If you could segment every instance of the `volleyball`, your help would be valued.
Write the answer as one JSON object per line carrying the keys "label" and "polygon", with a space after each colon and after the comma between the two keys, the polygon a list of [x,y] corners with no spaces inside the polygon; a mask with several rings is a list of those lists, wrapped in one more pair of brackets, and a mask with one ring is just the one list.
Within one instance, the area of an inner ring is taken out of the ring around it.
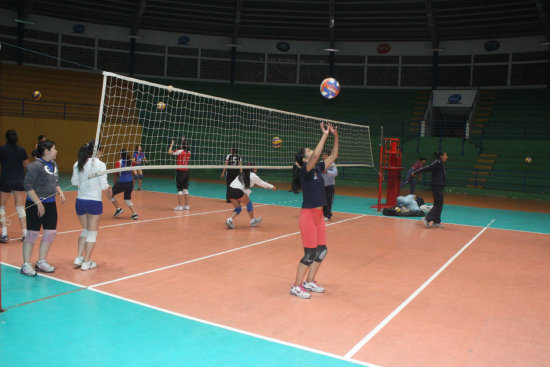
{"label": "volleyball", "polygon": [[158,102],[157,107],[159,111],[161,111],[165,110],[166,106],[164,102]]}
{"label": "volleyball", "polygon": [[171,92],[173,91],[173,85],[168,85],[168,91]]}
{"label": "volleyball", "polygon": [[272,144],[274,148],[278,148],[281,147],[282,143],[282,139],[278,137],[274,137],[272,140]]}
{"label": "volleyball", "polygon": [[528,164],[532,162],[532,158],[530,157],[526,157],[525,160],[526,164],[527,162]]}
{"label": "volleyball", "polygon": [[325,78],[327,79],[323,80],[320,86],[320,91],[322,96],[327,99],[332,99],[338,96],[340,90],[340,86],[338,81],[336,79],[332,78]]}
{"label": "volleyball", "polygon": [[37,90],[32,92],[32,96],[33,100],[38,101],[42,98],[42,95],[40,91]]}

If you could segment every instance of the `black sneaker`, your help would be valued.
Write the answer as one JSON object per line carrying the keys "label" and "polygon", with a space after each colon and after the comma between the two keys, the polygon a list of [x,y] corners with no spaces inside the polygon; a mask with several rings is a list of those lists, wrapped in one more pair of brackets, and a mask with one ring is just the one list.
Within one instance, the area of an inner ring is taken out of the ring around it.
{"label": "black sneaker", "polygon": [[120,214],[124,212],[125,211],[121,208],[117,208],[115,213],[114,216],[114,217],[118,217]]}
{"label": "black sneaker", "polygon": [[9,242],[9,240],[8,235],[0,235],[0,243],[4,243],[4,244]]}
{"label": "black sneaker", "polygon": [[139,214],[135,213],[133,215],[132,213],[131,219],[136,220],[138,219],[138,215]]}

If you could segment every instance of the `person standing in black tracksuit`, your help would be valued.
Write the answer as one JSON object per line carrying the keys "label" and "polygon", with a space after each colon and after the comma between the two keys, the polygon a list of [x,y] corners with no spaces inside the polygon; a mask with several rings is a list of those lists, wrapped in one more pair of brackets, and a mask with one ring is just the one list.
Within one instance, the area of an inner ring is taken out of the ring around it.
{"label": "person standing in black tracksuit", "polygon": [[433,222],[433,227],[438,228],[445,228],[441,223],[441,213],[443,208],[444,188],[446,185],[446,169],[444,164],[447,160],[448,156],[445,151],[439,151],[435,153],[435,160],[429,165],[412,172],[412,176],[428,171],[431,171],[432,175],[432,181],[431,183],[434,201],[433,207],[427,215],[422,220],[426,228],[430,228],[430,222]]}
{"label": "person standing in black tracksuit", "polygon": [[[226,174],[226,187],[227,185],[226,194],[226,202],[228,203],[230,202],[229,195],[229,188],[234,179],[242,172],[242,160],[237,148],[233,147],[231,149],[231,153],[226,157],[223,169],[221,175],[222,179]],[[236,167],[234,168],[229,168],[228,166]],[[239,169],[235,169],[238,165]]]}

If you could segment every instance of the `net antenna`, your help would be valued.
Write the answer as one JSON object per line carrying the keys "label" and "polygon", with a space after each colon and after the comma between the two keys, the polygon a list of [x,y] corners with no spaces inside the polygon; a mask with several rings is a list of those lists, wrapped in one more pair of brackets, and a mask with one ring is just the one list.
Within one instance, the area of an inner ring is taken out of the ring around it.
{"label": "net antenna", "polygon": [[[121,151],[125,148],[131,157],[137,146],[141,146],[148,163],[139,167],[144,170],[187,168],[192,169],[223,168],[225,159],[231,148],[237,148],[245,164],[253,163],[251,168],[270,169],[292,169],[297,151],[303,147],[315,148],[321,136],[320,122],[329,122],[338,127],[340,138],[339,156],[337,161],[338,167],[374,167],[369,126],[313,117],[254,105],[184,90],[103,71],[103,85],[93,157],[98,156],[98,147],[101,146],[101,160],[106,164],[107,170],[93,175],[132,170],[132,167],[115,168],[115,164],[121,159]],[[173,141],[175,151],[186,145],[192,154],[188,165],[178,165],[177,157],[168,153],[169,147]],[[330,151],[334,139],[330,135],[324,151]]]}

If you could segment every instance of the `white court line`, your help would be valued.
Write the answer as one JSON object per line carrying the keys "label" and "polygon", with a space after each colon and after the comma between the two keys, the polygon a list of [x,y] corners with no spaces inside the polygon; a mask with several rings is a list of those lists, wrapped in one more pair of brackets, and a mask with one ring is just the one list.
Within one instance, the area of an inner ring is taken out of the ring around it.
{"label": "white court line", "polygon": [[357,344],[345,354],[344,358],[350,358],[354,355],[367,343],[401,311],[419,294],[442,272],[463,252],[496,221],[493,219],[466,244],[438,270],[423,284],[414,292],[399,306],[370,332]]}
{"label": "white court line", "polygon": [[306,351],[344,361],[358,364],[359,365],[370,367],[379,367],[379,366],[365,362],[349,358],[312,348],[296,344],[273,338],[250,332],[225,325],[213,322],[187,315],[179,313],[134,300],[123,297],[107,292],[95,289],[90,289],[91,291],[115,298],[141,306],[182,318],[208,325],[245,335],[282,345]]}
{"label": "white court line", "polygon": [[[57,281],[71,285],[80,288],[87,288],[87,286],[76,283],[75,283],[58,278],[45,274],[46,273],[37,272],[37,276],[40,276],[49,279]],[[2,265],[17,269],[18,269],[22,268],[20,266],[16,266],[8,263],[2,262],[0,262]]]}
{"label": "white court line", "polygon": [[[168,269],[195,262],[230,253],[244,249],[256,246],[273,241],[295,235],[300,233],[299,231],[295,232],[268,239],[228,250],[213,254],[207,255],[202,257],[189,260],[175,264],[131,275],[123,277],[89,286],[88,288],[93,288],[105,285],[140,276]],[[360,215],[355,217],[346,219],[328,224],[329,225],[333,225],[356,219],[364,217],[364,215]]]}
{"label": "white court line", "polygon": [[[129,225],[134,225],[138,224],[164,220],[177,218],[181,218],[185,217],[202,215],[215,213],[227,211],[233,209],[223,209],[221,210],[211,211],[205,212],[191,213],[193,214],[177,215],[173,216],[134,221],[134,220],[122,223],[112,224],[113,225],[98,226],[99,229]],[[78,232],[83,231],[80,227],[79,229],[57,232],[56,235]],[[259,204],[255,206],[258,207],[265,206],[269,204]],[[21,238],[15,238],[9,241],[14,241],[21,240]]]}

